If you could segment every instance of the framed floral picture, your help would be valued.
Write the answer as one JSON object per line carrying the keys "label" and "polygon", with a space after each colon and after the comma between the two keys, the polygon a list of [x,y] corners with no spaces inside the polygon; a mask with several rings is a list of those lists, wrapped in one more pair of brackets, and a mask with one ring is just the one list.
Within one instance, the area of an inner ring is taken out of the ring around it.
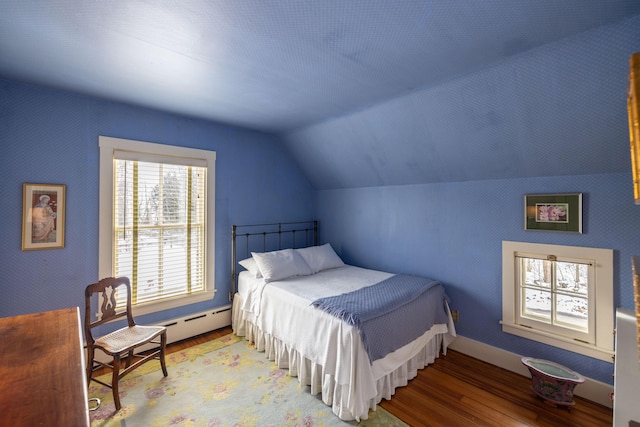
{"label": "framed floral picture", "polygon": [[64,248],[65,216],[65,198],[66,186],[59,184],[40,184],[24,183],[23,188],[23,210],[22,233],[22,250]]}
{"label": "framed floral picture", "polygon": [[525,195],[525,230],[531,230],[560,231],[582,233],[582,193],[571,193],[567,194],[533,194]]}

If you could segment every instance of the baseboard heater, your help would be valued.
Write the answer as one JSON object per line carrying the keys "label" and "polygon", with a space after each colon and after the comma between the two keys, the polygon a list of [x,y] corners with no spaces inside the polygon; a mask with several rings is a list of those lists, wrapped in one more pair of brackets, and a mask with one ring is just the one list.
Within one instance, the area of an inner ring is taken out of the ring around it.
{"label": "baseboard heater", "polygon": [[[197,313],[191,314],[183,317],[157,323],[159,325],[167,327],[167,343],[169,344],[189,338],[231,325],[231,305],[219,307]],[[96,359],[105,362],[111,360],[99,349],[96,353]],[[141,350],[152,347],[152,345],[140,347]]]}
{"label": "baseboard heater", "polygon": [[179,341],[231,325],[231,304],[223,307],[219,307],[209,310],[160,323],[158,324],[167,327],[167,343],[171,343]]}

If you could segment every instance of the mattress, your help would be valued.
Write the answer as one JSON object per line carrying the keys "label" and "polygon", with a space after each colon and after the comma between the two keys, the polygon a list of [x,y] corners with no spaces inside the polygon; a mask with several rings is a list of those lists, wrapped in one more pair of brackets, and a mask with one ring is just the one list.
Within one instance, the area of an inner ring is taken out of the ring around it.
{"label": "mattress", "polygon": [[352,291],[377,283],[391,276],[391,273],[345,265],[341,267],[327,270],[308,276],[297,276],[267,284],[261,279],[256,279],[246,272],[240,272],[237,292],[233,305],[233,332],[256,343],[257,350],[265,351],[268,358],[276,361],[279,367],[288,369],[290,374],[297,377],[303,385],[310,385],[312,394],[321,394],[324,402],[332,406],[333,412],[343,420],[356,420],[367,419],[369,410],[374,409],[382,398],[390,399],[396,387],[406,385],[409,380],[417,375],[417,371],[435,360],[441,350],[446,353],[446,348],[455,336],[455,329],[447,306],[449,322],[434,325],[421,336],[382,358],[371,363],[356,328],[321,310],[314,308],[311,304],[315,299]]}

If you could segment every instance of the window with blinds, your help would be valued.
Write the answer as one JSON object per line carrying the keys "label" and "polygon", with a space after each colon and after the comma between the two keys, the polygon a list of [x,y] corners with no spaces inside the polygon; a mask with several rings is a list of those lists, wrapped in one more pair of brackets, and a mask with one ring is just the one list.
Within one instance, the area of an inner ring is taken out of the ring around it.
{"label": "window with blinds", "polygon": [[173,159],[167,159],[163,162],[149,162],[121,159],[124,153],[116,152],[114,162],[114,213],[113,270],[115,276],[127,276],[131,279],[133,303],[138,304],[204,290],[205,264],[205,186],[206,168],[169,163]]}
{"label": "window with blinds", "polygon": [[214,296],[215,258],[215,152],[204,150],[104,137],[100,137],[100,277],[126,276],[131,280],[134,310],[135,314],[143,314],[208,300]]}
{"label": "window with blinds", "polygon": [[613,250],[608,249],[502,241],[502,331],[610,362],[613,352],[614,305],[613,298]]}

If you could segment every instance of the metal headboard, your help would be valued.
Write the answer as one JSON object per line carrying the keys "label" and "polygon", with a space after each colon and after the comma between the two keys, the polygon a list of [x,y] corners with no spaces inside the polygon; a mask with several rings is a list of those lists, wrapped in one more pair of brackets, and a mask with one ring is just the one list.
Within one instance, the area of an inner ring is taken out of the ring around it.
{"label": "metal headboard", "polygon": [[232,225],[232,242],[231,273],[232,287],[229,296],[230,302],[236,293],[238,276],[237,267],[237,261],[247,258],[254,252],[265,252],[289,248],[297,248],[318,245],[318,221],[311,221],[240,225]]}

